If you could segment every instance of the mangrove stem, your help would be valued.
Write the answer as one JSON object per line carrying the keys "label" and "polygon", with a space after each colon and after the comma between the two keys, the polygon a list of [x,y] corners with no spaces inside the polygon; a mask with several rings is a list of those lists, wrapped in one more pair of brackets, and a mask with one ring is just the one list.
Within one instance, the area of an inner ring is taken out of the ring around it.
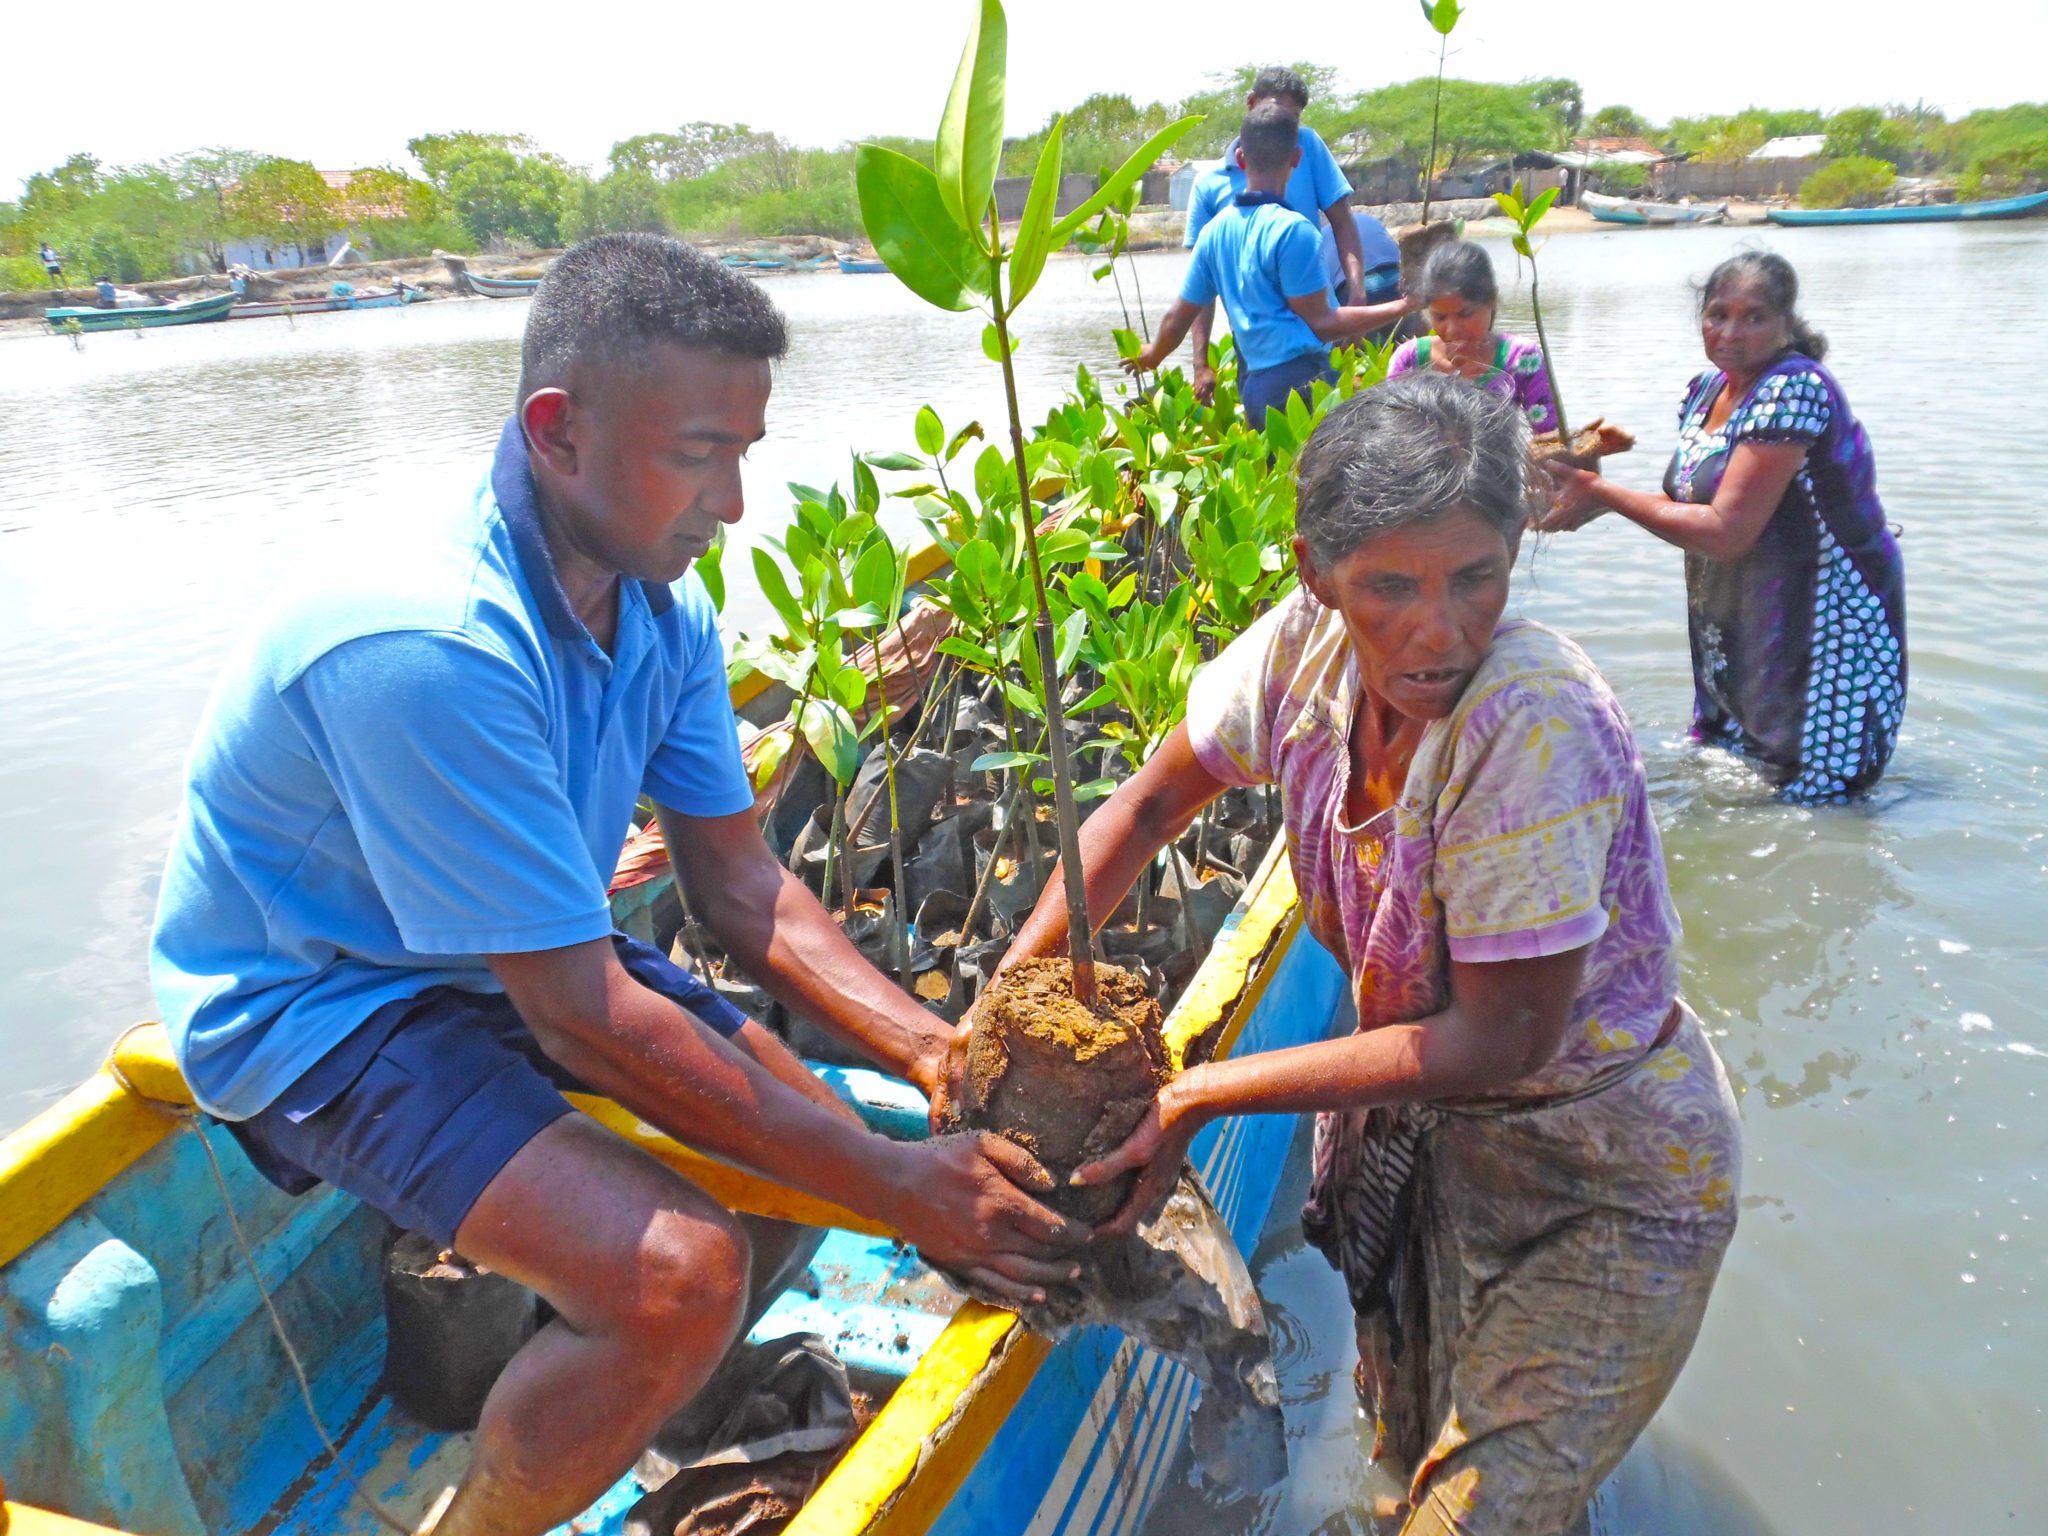
{"label": "mangrove stem", "polygon": [[1099,1003],[1084,879],[1078,844],[1079,819],[1073,792],[1073,776],[1059,680],[1054,632],[1036,532],[1028,463],[1005,310],[1000,295],[1000,258],[995,262],[995,290],[991,306],[1000,354],[1020,501],[1020,509],[1036,604],[1035,631],[1046,707],[1059,849],[1065,885],[1071,970],[1076,1000],[1092,1011]]}

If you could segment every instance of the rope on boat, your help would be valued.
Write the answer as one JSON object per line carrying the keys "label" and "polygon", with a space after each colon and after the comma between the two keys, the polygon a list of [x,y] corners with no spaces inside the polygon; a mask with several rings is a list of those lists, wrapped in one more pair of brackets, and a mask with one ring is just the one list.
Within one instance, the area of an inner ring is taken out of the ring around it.
{"label": "rope on boat", "polygon": [[188,1120],[203,1150],[240,1256],[265,1310],[275,1336],[291,1368],[305,1411],[333,1466],[376,1519],[397,1536],[416,1536],[419,1530],[429,1529],[447,1503],[445,1494],[430,1513],[427,1525],[417,1528],[401,1520],[371,1492],[344,1459],[314,1402],[307,1373],[261,1274],[238,1215],[218,1157],[205,1130],[204,1116],[194,1107],[153,1098],[137,1087],[120,1066],[119,1049],[133,1029],[123,1033],[106,1060],[105,1069],[127,1092],[167,1112]]}

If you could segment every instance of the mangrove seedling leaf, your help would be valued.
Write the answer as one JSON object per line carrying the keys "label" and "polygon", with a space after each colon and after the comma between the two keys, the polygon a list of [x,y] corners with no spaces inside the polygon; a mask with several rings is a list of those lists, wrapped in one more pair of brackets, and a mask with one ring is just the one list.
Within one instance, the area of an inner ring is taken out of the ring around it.
{"label": "mangrove seedling leaf", "polygon": [[1523,223],[1525,208],[1519,196],[1513,192],[1499,192],[1491,195],[1506,217],[1519,225]]}
{"label": "mangrove seedling leaf", "polygon": [[1073,234],[1114,202],[1131,182],[1141,176],[1169,148],[1204,119],[1200,114],[1181,118],[1152,136],[1113,173],[1103,178],[1096,192],[1054,225],[1050,248],[1055,251],[1064,247]]}
{"label": "mangrove seedling leaf", "polygon": [[792,636],[804,635],[811,627],[803,610],[795,599],[780,565],[766,549],[757,545],[751,554],[759,586]]}
{"label": "mangrove seedling leaf", "polygon": [[1096,799],[1111,794],[1119,786],[1114,778],[1105,776],[1075,786],[1074,797],[1077,801],[1086,801]]}
{"label": "mangrove seedling leaf", "polygon": [[768,736],[759,746],[752,772],[751,783],[757,794],[771,783],[788,753],[792,739],[787,733],[776,733]]}
{"label": "mangrove seedling leaf", "polygon": [[1556,201],[1561,189],[1557,187],[1552,187],[1539,194],[1529,206],[1525,225],[1532,228],[1547,212]]}
{"label": "mangrove seedling leaf", "polygon": [[850,714],[836,702],[814,698],[803,701],[797,717],[798,728],[821,764],[837,784],[850,784],[858,770],[860,754],[858,733]]}
{"label": "mangrove seedling leaf", "polygon": [[942,422],[935,410],[928,404],[920,407],[915,418],[914,429],[915,440],[921,452],[929,458],[937,457],[945,444],[945,436]]}
{"label": "mangrove seedling leaf", "polygon": [[1143,349],[1143,344],[1134,331],[1124,328],[1114,328],[1112,332],[1112,337],[1120,358],[1131,359],[1138,357]]}
{"label": "mangrove seedling leaf", "polygon": [[991,673],[1000,671],[1001,663],[995,655],[984,647],[957,636],[950,636],[938,643],[937,650],[940,654],[951,656]]}
{"label": "mangrove seedling leaf", "polygon": [[872,514],[879,506],[881,498],[879,487],[871,467],[855,455],[852,464],[855,504],[862,512]]}
{"label": "mangrove seedling leaf", "polygon": [[990,201],[1002,150],[1006,84],[1006,19],[999,0],[981,0],[964,46],[938,130],[935,157],[937,182],[944,207],[980,246],[980,229]]}
{"label": "mangrove seedling leaf", "polygon": [[844,629],[865,629],[884,623],[884,616],[879,609],[871,605],[859,604],[834,611],[830,616],[830,621],[839,625]]}
{"label": "mangrove seedling leaf", "polygon": [[[982,350],[989,361],[1001,363],[1003,355],[1003,339],[993,323],[984,327],[981,339]],[[1009,348],[1013,356],[1018,348],[1018,339],[1012,335],[1009,339]]]}
{"label": "mangrove seedling leaf", "polygon": [[877,469],[896,472],[923,470],[928,467],[925,460],[900,451],[883,453],[871,453],[864,456],[868,464]]}
{"label": "mangrove seedling leaf", "polygon": [[1010,261],[1010,310],[1013,314],[1038,281],[1051,247],[1052,229],[1063,160],[1064,118],[1054,119],[1032,178]]}
{"label": "mangrove seedling leaf", "polygon": [[1423,7],[1425,16],[1432,28],[1441,35],[1448,36],[1454,29],[1462,13],[1456,0],[1424,0]]}
{"label": "mangrove seedling leaf", "polygon": [[695,562],[695,569],[711,600],[715,612],[722,613],[726,597],[726,587],[722,567],[722,563],[726,545],[724,531],[720,529],[710,549]]}
{"label": "mangrove seedling leaf", "polygon": [[864,229],[882,261],[909,289],[935,306],[955,312],[967,310],[989,293],[990,264],[973,233],[954,218],[942,200],[934,173],[911,158],[877,145],[861,145],[856,154],[856,185]]}
{"label": "mangrove seedling leaf", "polygon": [[879,619],[888,617],[895,592],[899,559],[893,545],[886,538],[876,537],[862,550],[852,573],[851,587],[856,603],[875,611]]}
{"label": "mangrove seedling leaf", "polygon": [[857,710],[865,703],[869,689],[869,680],[859,667],[850,665],[843,667],[833,675],[828,686],[833,700],[847,711]]}
{"label": "mangrove seedling leaf", "polygon": [[997,771],[1037,763],[1045,760],[1042,754],[1020,751],[1000,751],[983,754],[970,764],[970,771],[975,772]]}
{"label": "mangrove seedling leaf", "polygon": [[977,421],[971,421],[956,432],[947,444],[944,456],[945,462],[950,463],[962,450],[968,442],[983,439],[985,435],[981,424]]}

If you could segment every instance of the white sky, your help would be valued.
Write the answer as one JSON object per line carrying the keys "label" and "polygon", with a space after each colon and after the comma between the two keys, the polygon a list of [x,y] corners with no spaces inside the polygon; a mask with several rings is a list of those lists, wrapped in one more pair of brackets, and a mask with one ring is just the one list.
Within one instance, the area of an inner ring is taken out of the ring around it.
{"label": "white sky", "polygon": [[[0,196],[16,195],[20,180],[82,149],[120,165],[214,144],[277,153],[332,168],[405,161],[404,140],[426,130],[522,131],[576,163],[599,164],[614,140],[696,119],[746,122],[810,145],[884,133],[933,133],[968,15],[969,0],[685,0],[543,5],[521,0],[315,8],[262,6],[204,14],[131,0],[105,0],[70,49],[16,38],[42,60],[17,59],[0,94]],[[1921,99],[1950,113],[2048,96],[2040,63],[2048,16],[2045,0],[1985,0],[1951,9],[1925,0],[1781,0],[1766,6],[1673,0],[1468,0],[1450,71],[1478,80],[1567,75],[1582,81],[1588,106],[1625,102],[1657,120],[1757,105],[1822,107]],[[1238,62],[1303,59],[1338,65],[1349,89],[1430,73],[1435,43],[1413,0],[1272,6],[1247,0],[1185,0],[1180,6],[1095,0],[1011,0],[1010,130],[1022,132],[1093,91],[1124,91],[1141,101],[1178,97]]]}

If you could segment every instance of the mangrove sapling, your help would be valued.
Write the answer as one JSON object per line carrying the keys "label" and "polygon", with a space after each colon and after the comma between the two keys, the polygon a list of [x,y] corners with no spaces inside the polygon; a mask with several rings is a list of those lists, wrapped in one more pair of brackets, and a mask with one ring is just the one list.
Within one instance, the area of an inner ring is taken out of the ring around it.
{"label": "mangrove sapling", "polygon": [[1439,36],[1439,55],[1432,111],[1431,136],[1428,160],[1424,170],[1421,224],[1428,227],[1433,183],[1436,171],[1443,86],[1448,40],[1462,14],[1458,0],[1419,0],[1426,19]]}
{"label": "mangrove sapling", "polygon": [[1585,468],[1595,467],[1601,455],[1622,452],[1633,446],[1633,438],[1622,429],[1608,426],[1598,417],[1575,439],[1568,425],[1540,303],[1539,272],[1532,235],[1535,228],[1556,201],[1560,189],[1550,188],[1525,202],[1525,185],[1518,179],[1512,192],[1494,194],[1494,200],[1517,228],[1511,243],[1518,256],[1528,261],[1530,273],[1530,300],[1545,375],[1556,421],[1555,450],[1551,451],[1545,441],[1549,434],[1539,435],[1537,453]]}
{"label": "mangrove sapling", "polygon": [[939,125],[933,169],[879,145],[861,145],[856,156],[856,184],[865,229],[881,260],[915,293],[945,310],[981,309],[991,320],[983,342],[1002,367],[1021,522],[1036,604],[1060,849],[1064,865],[1070,954],[1077,998],[1092,1007],[1096,993],[1069,749],[1054,665],[1054,648],[1014,366],[1013,315],[1037,282],[1048,257],[1119,196],[1156,158],[1199,120],[1186,118],[1152,137],[1071,214],[1054,217],[1063,148],[1064,119],[1055,119],[1035,170],[1014,242],[1006,247],[992,192],[1003,146],[1007,26],[1000,0],[981,0]]}

